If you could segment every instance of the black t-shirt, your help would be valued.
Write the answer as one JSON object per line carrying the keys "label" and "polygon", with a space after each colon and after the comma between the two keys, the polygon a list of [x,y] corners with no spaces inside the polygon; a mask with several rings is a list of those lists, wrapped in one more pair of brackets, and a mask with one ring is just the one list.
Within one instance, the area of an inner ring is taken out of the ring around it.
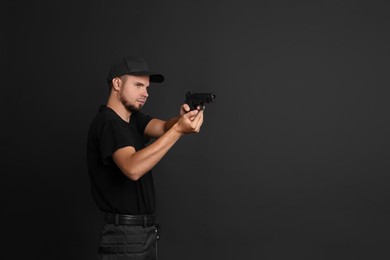
{"label": "black t-shirt", "polygon": [[105,212],[115,212],[115,213],[136,215],[145,214],[155,214],[155,193],[152,175],[150,171],[144,175],[137,181],[132,181],[123,174],[111,158],[112,154],[118,149],[128,146],[132,146],[137,151],[145,147],[146,140],[143,135],[145,128],[152,118],[139,112],[132,113],[129,123],[123,120],[111,109],[105,106],[101,106],[98,113],[94,119],[90,126],[87,143],[87,161],[89,174],[91,182],[91,189],[92,195],[98,207]]}

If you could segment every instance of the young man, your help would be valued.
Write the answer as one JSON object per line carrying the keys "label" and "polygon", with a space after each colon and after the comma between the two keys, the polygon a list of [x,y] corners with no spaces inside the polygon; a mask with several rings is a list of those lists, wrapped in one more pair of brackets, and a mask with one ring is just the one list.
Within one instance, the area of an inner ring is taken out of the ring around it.
{"label": "young man", "polygon": [[[107,104],[100,107],[99,111],[90,126],[87,144],[87,161],[91,184],[92,195],[97,205],[105,214],[105,223],[101,234],[99,252],[100,259],[157,259],[157,228],[155,206],[155,194],[151,170],[183,135],[199,132],[203,122],[203,110],[191,110],[187,104],[182,105],[178,116],[166,121],[150,117],[140,112],[148,97],[148,90],[150,82],[161,83],[164,79],[163,75],[154,73],[149,70],[145,60],[139,57],[125,57],[112,66],[107,79],[110,87],[110,92]],[[147,146],[144,141],[150,138],[156,138],[155,142]]]}

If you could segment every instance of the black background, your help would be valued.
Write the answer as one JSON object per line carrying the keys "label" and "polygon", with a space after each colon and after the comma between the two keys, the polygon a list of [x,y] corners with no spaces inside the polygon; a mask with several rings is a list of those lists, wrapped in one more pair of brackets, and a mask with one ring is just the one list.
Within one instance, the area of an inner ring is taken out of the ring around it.
{"label": "black background", "polygon": [[159,247],[161,259],[390,259],[389,129],[390,3],[386,1],[136,1],[69,1],[3,1],[1,5],[2,40],[1,57],[2,84],[1,175],[2,256],[13,256],[8,259],[95,259],[102,218],[91,197],[85,158],[86,137],[89,124],[99,105],[106,103],[107,89],[105,78],[111,63],[123,55],[140,55],[146,58],[151,68],[166,74],[166,81],[160,86],[151,86],[149,100],[143,112],[165,119],[176,115],[187,91],[214,92],[217,96],[216,102],[207,106],[202,133],[182,138],[154,170],[158,200],[158,215],[163,228]]}

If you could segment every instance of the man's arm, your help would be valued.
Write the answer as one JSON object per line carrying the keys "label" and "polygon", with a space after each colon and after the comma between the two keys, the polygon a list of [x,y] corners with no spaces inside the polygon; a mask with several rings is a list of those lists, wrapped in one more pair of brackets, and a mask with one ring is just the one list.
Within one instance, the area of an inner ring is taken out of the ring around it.
{"label": "man's arm", "polygon": [[148,137],[154,138],[158,138],[160,137],[168,131],[179,119],[181,115],[182,116],[189,111],[190,111],[190,107],[186,104],[183,104],[180,110],[180,116],[176,117],[170,119],[166,121],[158,119],[152,119],[148,124],[144,131],[144,135]]}
{"label": "man's arm", "polygon": [[166,121],[158,119],[155,118],[150,121],[144,131],[144,135],[151,138],[159,138],[169,130],[179,119],[179,117],[175,117]]}
{"label": "man's arm", "polygon": [[[203,122],[203,111],[194,110],[187,113],[178,118],[174,124],[159,138],[154,142],[139,151],[135,151],[134,147],[129,146],[116,150],[112,156],[113,160],[123,173],[130,179],[136,181],[153,168],[179,139],[182,135],[186,134],[199,132],[201,126]],[[152,120],[148,125],[153,121]]]}

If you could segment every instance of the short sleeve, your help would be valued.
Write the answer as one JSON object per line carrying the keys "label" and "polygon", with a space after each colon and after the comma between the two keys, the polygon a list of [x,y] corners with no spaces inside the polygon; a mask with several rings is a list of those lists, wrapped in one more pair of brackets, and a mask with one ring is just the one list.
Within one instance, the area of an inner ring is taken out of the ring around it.
{"label": "short sleeve", "polygon": [[139,132],[143,134],[145,130],[145,129],[148,124],[153,118],[153,117],[146,115],[142,114],[144,113],[139,112],[138,114],[137,123]]}
{"label": "short sleeve", "polygon": [[115,120],[111,120],[106,122],[102,129],[101,136],[100,145],[100,149],[101,157],[103,161],[103,164],[108,165],[112,163],[111,158],[112,154],[117,150],[124,147],[129,146],[136,146],[132,136],[129,133],[129,129],[125,123]]}

